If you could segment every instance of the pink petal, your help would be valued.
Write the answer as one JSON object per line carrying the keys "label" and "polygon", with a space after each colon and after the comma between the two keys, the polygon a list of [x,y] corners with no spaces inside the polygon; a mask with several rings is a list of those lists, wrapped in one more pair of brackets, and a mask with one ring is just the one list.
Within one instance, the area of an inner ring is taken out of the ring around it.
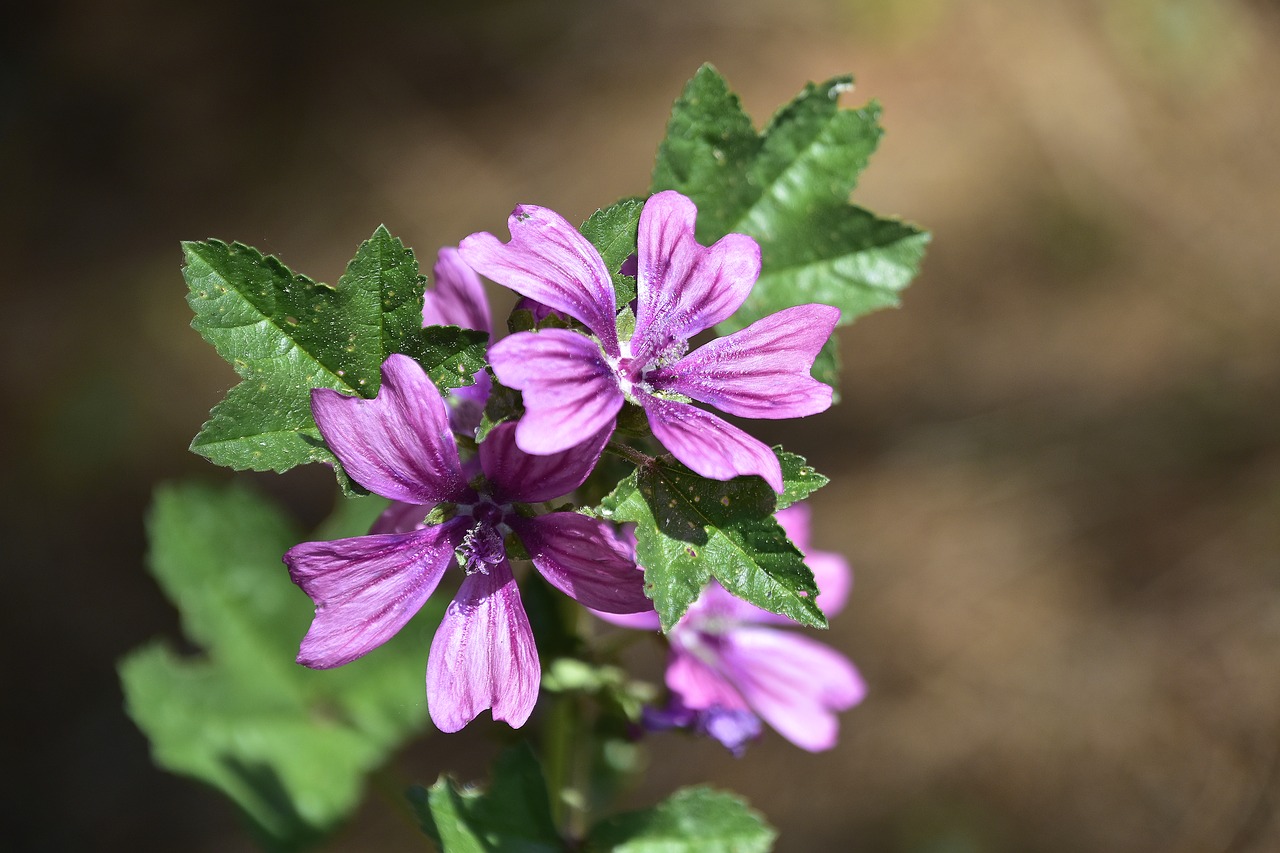
{"label": "pink petal", "polygon": [[[717,581],[713,579],[704,588],[694,603],[690,606],[681,620],[681,624],[693,629],[700,629],[704,626],[722,626],[727,624],[748,621],[758,621],[762,615],[771,617],[776,616],[731,594]],[[776,617],[786,624],[797,624],[793,621],[783,616]],[[713,632],[725,629],[712,627]]]}
{"label": "pink petal", "polygon": [[774,313],[733,334],[712,341],[678,361],[648,373],[646,377],[655,389],[671,390],[712,405],[727,413],[744,417],[773,419],[807,416],[826,410],[831,404],[833,388],[809,376],[815,357],[829,337],[841,312],[835,307],[822,305],[800,305]]}
{"label": "pink petal", "polygon": [[718,480],[727,480],[744,475],[760,475],[779,494],[784,490],[781,468],[776,456],[766,445],[718,417],[688,404],[649,396],[640,399],[654,435],[678,460],[703,477]]}
{"label": "pink petal", "polygon": [[466,529],[465,525],[452,522],[407,533],[364,536],[327,542],[309,542],[292,547],[283,557],[293,580],[317,604],[314,620],[302,643],[297,662],[312,668],[329,668],[348,663],[389,640],[418,611],[436,587]]}
{"label": "pink petal", "polygon": [[611,613],[653,612],[653,603],[645,596],[643,571],[637,567],[631,552],[613,535],[606,522],[571,512],[559,512],[533,518],[510,518],[508,522],[524,544],[534,565],[549,583],[588,608]]}
{"label": "pink petal", "polygon": [[728,680],[715,669],[705,663],[688,650],[673,646],[665,677],[666,685],[680,696],[686,707],[697,710],[718,707],[728,710],[742,710],[749,708],[743,696]]}
{"label": "pink petal", "polygon": [[830,617],[838,613],[844,608],[851,590],[853,575],[847,560],[838,553],[824,551],[809,551],[805,557],[805,562],[813,573],[819,592],[816,602],[826,616]]}
{"label": "pink petal", "polygon": [[646,612],[622,614],[593,610],[592,614],[616,626],[630,629],[657,632],[661,631],[660,618],[655,610]]}
{"label": "pink petal", "polygon": [[426,517],[433,507],[394,501],[379,516],[370,528],[369,534],[404,533],[423,528]]}
{"label": "pink petal", "polygon": [[507,422],[499,425],[490,431],[478,448],[481,466],[497,501],[535,503],[564,496],[581,486],[595,466],[612,431],[606,428],[599,431],[580,444],[561,452],[547,455],[534,455],[522,451],[516,444],[517,424]]}
{"label": "pink petal", "polygon": [[509,217],[508,224],[512,239],[505,244],[488,232],[473,234],[463,240],[459,248],[463,259],[477,272],[516,292],[581,321],[595,334],[608,353],[616,357],[619,353],[616,332],[616,303],[610,275],[597,250],[564,218],[549,209],[521,204]]}
{"label": "pink petal", "polygon": [[344,395],[329,389],[312,390],[312,410],[322,436],[351,477],[371,492],[395,500],[430,506],[471,493],[463,476],[456,446],[441,395],[416,361],[404,355],[391,354],[382,366],[382,384],[375,400]]}
{"label": "pink petal", "polygon": [[480,277],[462,259],[457,249],[450,247],[439,249],[437,261],[433,269],[435,287],[424,294],[423,325],[452,325],[485,332],[494,337],[488,301]]}
{"label": "pink petal", "polygon": [[793,544],[804,553],[809,545],[811,534],[811,510],[807,504],[797,503],[775,513],[775,518]]}
{"label": "pink petal", "polygon": [[866,691],[864,681],[846,657],[822,644],[795,633],[762,627],[737,629],[723,637],[722,662],[726,676],[738,689],[750,707],[777,731],[797,746],[810,751],[820,751],[834,747],[838,733],[838,722],[835,713],[852,707],[861,701]]}
{"label": "pink petal", "polygon": [[613,419],[625,402],[615,376],[596,344],[585,336],[568,330],[548,329],[535,333],[521,333],[507,337],[489,349],[490,360],[499,382],[522,391],[526,412],[519,422],[516,434],[517,445],[527,453],[546,455],[568,450],[587,441],[602,430],[612,431]]}
{"label": "pink petal", "polygon": [[473,384],[452,389],[447,394],[446,401],[451,428],[455,434],[473,439],[482,421],[485,407],[492,388],[492,382],[487,370],[482,369],[473,374]]}
{"label": "pink petal", "polygon": [[673,190],[656,194],[647,201],[641,215],[638,236],[637,319],[631,355],[645,364],[674,342],[681,342],[731,316],[747,297],[760,272],[760,250],[757,243],[747,235],[729,234],[708,248],[700,245],[695,236],[696,207],[691,200]]}
{"label": "pink petal", "polygon": [[508,563],[504,560],[485,573],[475,572],[467,576],[449,607],[432,641],[427,670],[427,693],[429,713],[436,727],[445,732],[457,732],[486,708],[492,708],[492,717],[518,728],[529,718],[537,699],[540,681],[540,666],[533,635]]}

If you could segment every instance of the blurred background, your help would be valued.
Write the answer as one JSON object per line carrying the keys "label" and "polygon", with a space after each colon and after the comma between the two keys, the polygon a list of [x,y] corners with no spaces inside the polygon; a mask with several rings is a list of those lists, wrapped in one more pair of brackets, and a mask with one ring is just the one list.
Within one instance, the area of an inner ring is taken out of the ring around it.
{"label": "blurred background", "polygon": [[[385,0],[360,4],[63,0],[10,13],[0,37],[0,257],[3,261],[6,480],[3,806],[5,835],[19,850],[252,850],[220,795],[151,767],[145,740],[123,714],[114,661],[154,635],[178,636],[177,617],[143,569],[142,512],[159,480],[232,477],[185,450],[234,374],[189,327],[178,240],[214,236],[247,242],[322,280],[335,281],[357,245],[382,221],[425,259],[474,230],[501,230],[514,203],[546,204],[576,221],[620,196],[643,192],[672,101],[703,60],[719,66],[759,124],[809,80],[852,70],[859,81],[846,106],[881,99],[887,132],[854,201],[929,227],[935,239],[904,305],[841,330],[844,403],[824,416],[767,430],[834,479],[814,500],[815,547],[843,552],[856,567],[855,595],[827,638],[858,662],[871,687],[865,704],[844,716],[840,747],[815,758],[771,735],[736,761],[714,743],[655,738],[650,777],[627,801],[640,806],[702,779],[744,793],[781,831],[782,851],[1262,851],[1280,848],[1280,287],[1280,5],[1270,0],[789,0],[473,0],[469,4]],[[443,768],[480,780],[493,750],[489,723],[456,738],[431,737],[396,759],[396,777],[430,783]],[[420,849],[410,829],[382,804],[368,804],[332,850]],[[281,477],[242,474],[313,522],[329,509],[329,474],[302,469]]]}

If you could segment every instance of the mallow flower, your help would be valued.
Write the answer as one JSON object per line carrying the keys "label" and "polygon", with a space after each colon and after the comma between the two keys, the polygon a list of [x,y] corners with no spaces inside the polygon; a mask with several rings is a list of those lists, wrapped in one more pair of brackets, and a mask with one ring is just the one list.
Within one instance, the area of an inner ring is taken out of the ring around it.
{"label": "mallow flower", "polygon": [[[435,286],[424,293],[423,326],[450,325],[488,333],[492,342],[496,337],[489,304],[480,278],[461,258],[456,247],[443,247],[438,251],[433,273]],[[482,369],[474,374],[472,384],[451,390],[446,396],[451,426],[456,434],[470,438],[476,435],[492,385],[488,372]]]}
{"label": "mallow flower", "polygon": [[520,448],[531,454],[556,454],[602,430],[612,430],[615,416],[627,401],[643,408],[654,436],[680,461],[702,476],[719,480],[758,473],[778,492],[784,490],[780,465],[769,447],[721,418],[693,405],[693,400],[745,418],[788,418],[815,414],[830,407],[832,389],[809,375],[815,357],[833,330],[841,312],[835,307],[810,303],[782,310],[689,353],[690,338],[730,317],[747,298],[760,272],[760,246],[747,235],[729,234],[709,247],[697,243],[695,203],[674,190],[649,197],[640,216],[636,264],[637,290],[633,326],[627,310],[620,321],[609,271],[597,250],[565,219],[547,208],[521,205],[508,218],[511,240],[505,244],[490,233],[472,234],[458,246],[462,259],[479,274],[580,322],[590,335],[562,328],[511,335],[490,348],[490,360],[498,381],[522,391],[526,410],[515,433]]}
{"label": "mallow flower", "polygon": [[465,576],[434,637],[428,657],[426,689],[431,719],[443,731],[457,731],[485,709],[516,728],[526,722],[537,700],[541,671],[533,637],[508,560],[506,538],[516,536],[536,568],[550,584],[592,609],[625,614],[652,608],[632,556],[605,523],[570,511],[534,516],[527,506],[566,495],[582,484],[599,458],[608,435],[602,430],[562,453],[534,457],[518,449],[510,423],[493,428],[478,450],[480,477],[466,481],[442,396],[414,359],[394,354],[383,363],[381,389],[373,400],[347,396],[326,388],[312,391],[312,410],[323,437],[353,479],[372,492],[395,501],[366,536],[296,545],[283,556],[292,578],[316,603],[316,615],[301,645],[297,662],[316,669],[345,665],[387,641],[423,606],[450,565],[460,565]]}
{"label": "mallow flower", "polygon": [[[683,727],[711,735],[737,754],[761,731],[760,719],[803,750],[820,751],[834,747],[839,732],[836,714],[861,702],[866,687],[856,668],[844,655],[800,633],[783,629],[794,622],[738,599],[713,580],[667,635],[671,648],[664,679],[673,696],[666,708],[648,709],[643,722],[652,729]],[[851,585],[851,570],[840,554],[810,550],[805,557],[819,588],[818,602],[829,617],[843,608]],[[809,543],[809,515],[807,506],[795,505],[777,513],[777,519],[797,547],[805,552]],[[656,612],[628,615],[596,614],[616,625],[647,630],[660,630]]]}
{"label": "mallow flower", "polygon": [[486,332],[495,338],[490,309],[480,277],[462,260],[457,248],[447,246],[438,250],[436,262],[433,267],[434,287],[424,293],[423,320],[424,325],[455,325],[462,328]]}

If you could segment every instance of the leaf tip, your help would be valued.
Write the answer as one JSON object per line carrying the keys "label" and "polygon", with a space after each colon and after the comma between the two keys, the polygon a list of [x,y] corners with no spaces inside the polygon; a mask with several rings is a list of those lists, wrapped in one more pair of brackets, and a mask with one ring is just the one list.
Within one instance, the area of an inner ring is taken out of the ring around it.
{"label": "leaf tip", "polygon": [[820,86],[826,93],[829,98],[834,101],[839,99],[840,95],[854,90],[855,86],[855,81],[852,74],[843,74],[829,79]]}

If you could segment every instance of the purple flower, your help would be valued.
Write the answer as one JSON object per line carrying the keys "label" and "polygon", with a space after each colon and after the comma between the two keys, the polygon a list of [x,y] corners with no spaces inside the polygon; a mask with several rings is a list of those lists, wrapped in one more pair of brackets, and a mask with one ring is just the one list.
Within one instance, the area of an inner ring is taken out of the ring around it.
{"label": "purple flower", "polygon": [[704,402],[732,415],[753,418],[787,418],[814,414],[830,407],[832,389],[809,376],[813,360],[840,318],[837,307],[813,304],[792,307],[766,317],[737,332],[688,352],[691,337],[729,318],[746,299],[760,272],[760,250],[753,238],[731,233],[709,247],[698,244],[694,232],[696,209],[692,201],[672,190],[654,195],[646,202],[639,222],[637,260],[637,298],[633,332],[620,325],[609,271],[595,248],[566,220],[546,208],[520,205],[508,219],[512,240],[505,244],[486,232],[464,238],[458,250],[472,268],[502,285],[581,322],[591,335],[556,328],[511,336],[491,347],[490,360],[499,381],[522,391],[526,411],[517,428],[517,442],[526,453],[557,454],[600,430],[611,430],[617,413],[628,400],[644,409],[654,436],[679,460],[701,476],[721,480],[758,473],[778,492],[784,490],[779,462],[767,445],[688,401]]}
{"label": "purple flower", "polygon": [[[423,325],[452,325],[488,333],[491,341],[496,337],[492,323],[490,307],[480,278],[462,259],[456,247],[440,248],[433,270],[435,288],[424,293]],[[493,387],[487,369],[475,372],[472,385],[451,390],[446,396],[451,427],[457,435],[473,438],[481,423],[485,405]]]}
{"label": "purple flower", "polygon": [[[345,665],[387,641],[423,606],[449,565],[460,564],[466,574],[434,637],[429,655],[426,688],[431,718],[440,730],[457,731],[486,708],[516,728],[526,721],[536,701],[541,673],[534,640],[506,554],[505,537],[514,533],[548,582],[589,607],[617,614],[651,609],[632,557],[604,523],[570,511],[532,517],[519,505],[547,501],[569,493],[581,485],[597,461],[607,437],[603,432],[560,454],[532,457],[516,448],[513,425],[498,425],[478,448],[482,477],[467,483],[440,393],[414,360],[394,354],[383,363],[381,390],[371,401],[323,389],[312,391],[312,410],[323,437],[353,479],[372,492],[395,501],[366,536],[297,545],[283,556],[292,578],[316,603],[316,616],[300,647],[298,662],[317,669]],[[441,504],[440,522],[427,515]]]}
{"label": "purple flower", "polygon": [[433,272],[435,279],[435,289],[424,293],[423,325],[452,325],[489,333],[491,338],[495,337],[489,306],[480,277],[464,262],[456,248],[444,247],[439,250]]}
{"label": "purple flower", "polygon": [[678,695],[673,695],[666,706],[662,708],[647,706],[642,710],[642,726],[651,731],[663,731],[675,728],[686,729],[715,738],[736,757],[742,757],[745,753],[747,745],[761,736],[763,730],[760,718],[748,709],[728,709],[718,706],[697,710],[690,708],[683,703]]}
{"label": "purple flower", "polygon": [[[711,735],[738,755],[759,731],[759,717],[794,744],[812,752],[834,747],[838,732],[836,713],[858,705],[865,693],[865,684],[849,660],[829,647],[797,633],[777,629],[793,622],[737,599],[713,581],[668,634],[671,650],[665,680],[674,697],[666,708],[647,713],[645,722],[655,728],[688,727]],[[806,558],[821,591],[819,601],[829,616],[843,608],[851,585],[851,573],[846,561],[836,553],[813,551]],[[800,550],[807,548],[809,537],[808,507],[796,505],[777,513],[777,519]],[[658,614],[613,615],[601,613],[603,619],[627,627],[658,631]]]}

